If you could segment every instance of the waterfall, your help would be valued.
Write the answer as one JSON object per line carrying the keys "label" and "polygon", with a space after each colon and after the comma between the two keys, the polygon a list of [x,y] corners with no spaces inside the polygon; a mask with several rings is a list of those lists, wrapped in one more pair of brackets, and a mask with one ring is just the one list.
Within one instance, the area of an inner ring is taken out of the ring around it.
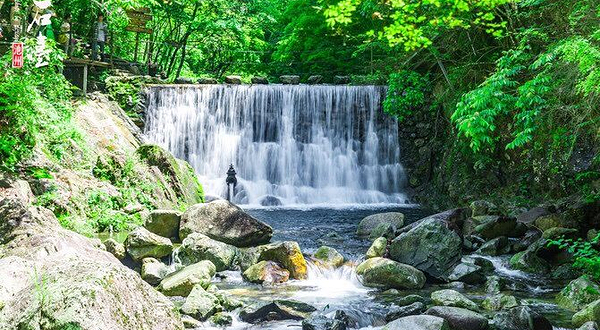
{"label": "waterfall", "polygon": [[235,165],[239,182],[233,202],[252,205],[279,200],[283,205],[306,204],[345,204],[406,203],[406,198],[402,193],[405,177],[401,164],[397,121],[383,113],[382,104],[386,87],[374,86],[203,85],[197,86],[150,86],[147,104],[145,134],[149,142],[164,146],[177,157],[189,161],[198,174],[207,194],[226,197],[225,174],[230,164]]}

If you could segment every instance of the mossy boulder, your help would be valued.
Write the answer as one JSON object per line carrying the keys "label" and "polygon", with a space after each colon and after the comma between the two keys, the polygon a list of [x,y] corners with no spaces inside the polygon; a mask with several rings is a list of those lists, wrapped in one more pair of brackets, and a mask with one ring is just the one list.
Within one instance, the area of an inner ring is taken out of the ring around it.
{"label": "mossy boulder", "polygon": [[190,164],[185,161],[177,159],[164,149],[156,145],[142,145],[136,152],[138,156],[150,166],[155,166],[164,174],[169,184],[180,200],[190,205],[203,202],[204,200],[204,194],[202,186],[199,182],[195,173]]}
{"label": "mossy boulder", "polygon": [[510,260],[510,266],[514,269],[520,270],[531,273],[540,275],[548,273],[550,267],[548,263],[543,259],[537,256],[535,252],[528,250],[517,253]]}
{"label": "mossy boulder", "polygon": [[485,316],[470,310],[462,308],[445,306],[435,306],[426,311],[426,314],[443,318],[449,323],[451,329],[486,330],[488,329],[488,320]]}
{"label": "mossy boulder", "polygon": [[473,217],[477,216],[494,215],[498,213],[498,207],[494,204],[490,202],[484,200],[481,200],[477,201],[473,201],[470,205],[471,212]]}
{"label": "mossy boulder", "polygon": [[263,284],[273,284],[282,283],[288,281],[290,275],[289,271],[283,268],[276,263],[272,261],[260,261],[260,262],[250,267],[245,271],[243,273],[243,278],[250,282],[254,283]]}
{"label": "mossy boulder", "polygon": [[180,312],[185,315],[188,315],[198,320],[204,321],[223,308],[219,305],[219,301],[217,297],[211,293],[207,292],[200,284],[196,284],[193,288],[185,300],[184,304],[180,307]]}
{"label": "mossy boulder", "polygon": [[222,312],[218,312],[211,316],[209,320],[214,325],[222,327],[231,325],[233,323],[233,319],[232,316],[226,313]]}
{"label": "mossy boulder", "polygon": [[199,284],[203,287],[207,288],[216,272],[216,268],[212,262],[207,260],[205,260],[186,267],[165,277],[160,283],[158,290],[168,296],[188,296],[195,285]]}
{"label": "mossy boulder", "polygon": [[182,213],[178,211],[174,210],[152,210],[149,215],[145,221],[143,226],[151,232],[163,237],[174,239],[178,237],[179,231],[179,226]]}
{"label": "mossy boulder", "polygon": [[475,311],[479,309],[477,305],[472,301],[460,293],[456,291],[448,289],[436,291],[431,294],[431,298],[434,305],[441,306],[447,306],[464,308]]}
{"label": "mossy boulder", "polygon": [[239,315],[242,321],[253,324],[269,321],[284,320],[302,320],[307,318],[317,309],[312,306],[302,302],[290,300],[275,300],[271,302],[259,302],[254,305],[248,306],[241,311]]}
{"label": "mossy boulder", "polygon": [[[397,212],[390,212],[386,213],[383,213],[371,215],[366,217],[359,222],[357,229],[357,234],[361,236],[369,236],[377,227],[379,231],[385,230],[389,227],[398,228],[402,228],[404,225],[404,214]],[[379,235],[374,238],[381,236]]]}
{"label": "mossy boulder", "polygon": [[110,238],[105,241],[104,240],[104,245],[107,251],[114,255],[117,259],[121,260],[125,259],[126,255],[126,250],[124,244],[120,243],[115,240],[111,238]]}
{"label": "mossy boulder", "polygon": [[382,329],[386,330],[451,330],[448,322],[444,319],[436,316],[424,315],[414,315],[400,318],[385,325]]}
{"label": "mossy boulder", "polygon": [[315,252],[314,257],[318,262],[318,263],[326,266],[327,267],[331,267],[336,268],[341,266],[344,264],[345,260],[344,256],[334,249],[330,247],[326,246],[322,246]]}
{"label": "mossy boulder", "polygon": [[524,330],[552,330],[554,329],[551,323],[542,315],[533,310],[527,306],[518,306],[505,311],[499,312],[494,314],[493,321],[494,324],[497,329]]}
{"label": "mossy boulder", "polygon": [[375,240],[370,247],[367,252],[365,256],[366,260],[367,259],[378,257],[383,257],[385,254],[387,247],[387,239],[384,237],[380,237]]}
{"label": "mossy boulder", "polygon": [[143,280],[152,285],[158,285],[163,278],[169,273],[169,267],[160,261],[153,258],[146,258],[142,260],[142,265],[140,273]]}
{"label": "mossy boulder", "polygon": [[125,242],[125,246],[128,254],[136,261],[141,261],[142,259],[150,257],[159,259],[169,255],[172,253],[173,247],[172,242],[167,238],[159,236],[142,227],[139,227],[131,232],[128,236]]}
{"label": "mossy boulder", "polygon": [[463,231],[464,235],[476,235],[485,239],[486,240],[490,240],[498,237],[505,236],[510,237],[514,235],[517,224],[516,218],[507,217],[501,216],[487,215],[485,216],[477,216],[469,218],[465,223],[463,227]]}
{"label": "mossy boulder", "polygon": [[556,300],[559,306],[571,310],[576,311],[581,309],[588,304],[600,299],[600,286],[589,278],[588,276],[584,275],[572,281],[557,295]]}
{"label": "mossy boulder", "polygon": [[497,294],[492,296],[486,297],[482,304],[483,308],[489,311],[498,311],[510,309],[519,306],[519,304],[517,300],[514,296],[502,294]]}
{"label": "mossy boulder", "polygon": [[506,236],[500,236],[489,241],[483,244],[475,253],[481,255],[496,256],[506,254],[510,252],[510,247],[508,239]]}
{"label": "mossy boulder", "polygon": [[579,327],[588,322],[592,321],[596,322],[600,322],[600,300],[597,300],[585,306],[578,312],[574,314],[572,318],[572,322],[574,326]]}
{"label": "mossy boulder", "polygon": [[281,265],[290,272],[290,276],[295,279],[307,279],[307,265],[304,257],[297,242],[287,241],[267,245],[263,247],[258,260],[265,261],[275,261]]}
{"label": "mossy boulder", "polygon": [[424,286],[426,279],[424,274],[419,270],[411,266],[399,263],[395,261],[388,259],[376,257],[368,259],[359,265],[356,270],[357,274],[362,275],[362,281],[365,286],[386,289],[419,289]]}
{"label": "mossy boulder", "polygon": [[180,248],[179,249],[179,257],[183,265],[188,265],[196,263],[203,260],[209,260],[215,265],[217,272],[231,269],[237,254],[237,248],[233,246],[212,239],[205,235],[198,233],[193,233],[184,239]]}

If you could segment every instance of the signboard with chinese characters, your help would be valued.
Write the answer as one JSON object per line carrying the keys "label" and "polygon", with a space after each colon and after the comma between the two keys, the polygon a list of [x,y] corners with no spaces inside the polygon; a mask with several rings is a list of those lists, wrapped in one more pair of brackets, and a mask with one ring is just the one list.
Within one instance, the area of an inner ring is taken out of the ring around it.
{"label": "signboard with chinese characters", "polygon": [[18,42],[20,43],[13,43],[12,46],[12,68],[22,68],[23,66],[23,43]]}
{"label": "signboard with chinese characters", "polygon": [[146,28],[147,22],[152,20],[152,16],[149,14],[150,12],[149,8],[138,8],[140,9],[128,10],[126,12],[129,19],[129,24],[125,30],[138,33],[142,33],[151,34],[153,29]]}

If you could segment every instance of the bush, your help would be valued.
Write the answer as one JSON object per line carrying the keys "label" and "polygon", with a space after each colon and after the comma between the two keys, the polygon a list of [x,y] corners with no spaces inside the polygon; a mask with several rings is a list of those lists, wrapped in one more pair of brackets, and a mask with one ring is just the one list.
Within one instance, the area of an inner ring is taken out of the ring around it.
{"label": "bush", "polygon": [[573,255],[574,258],[573,267],[582,271],[590,276],[597,281],[600,281],[600,253],[598,250],[600,239],[600,234],[599,234],[590,240],[577,239],[577,240],[562,238],[555,240],[551,240],[548,244],[549,247],[557,247],[566,251]]}

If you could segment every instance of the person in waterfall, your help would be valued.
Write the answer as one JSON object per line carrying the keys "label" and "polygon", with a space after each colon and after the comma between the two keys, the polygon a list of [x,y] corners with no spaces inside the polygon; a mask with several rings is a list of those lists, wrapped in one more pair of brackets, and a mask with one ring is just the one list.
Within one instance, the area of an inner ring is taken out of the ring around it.
{"label": "person in waterfall", "polygon": [[108,27],[104,20],[104,16],[101,12],[98,16],[98,20],[95,25],[94,30],[94,40],[92,54],[92,60],[98,60],[98,51],[100,51],[100,59],[103,63],[105,60],[105,53],[104,53],[106,41],[107,41]]}

